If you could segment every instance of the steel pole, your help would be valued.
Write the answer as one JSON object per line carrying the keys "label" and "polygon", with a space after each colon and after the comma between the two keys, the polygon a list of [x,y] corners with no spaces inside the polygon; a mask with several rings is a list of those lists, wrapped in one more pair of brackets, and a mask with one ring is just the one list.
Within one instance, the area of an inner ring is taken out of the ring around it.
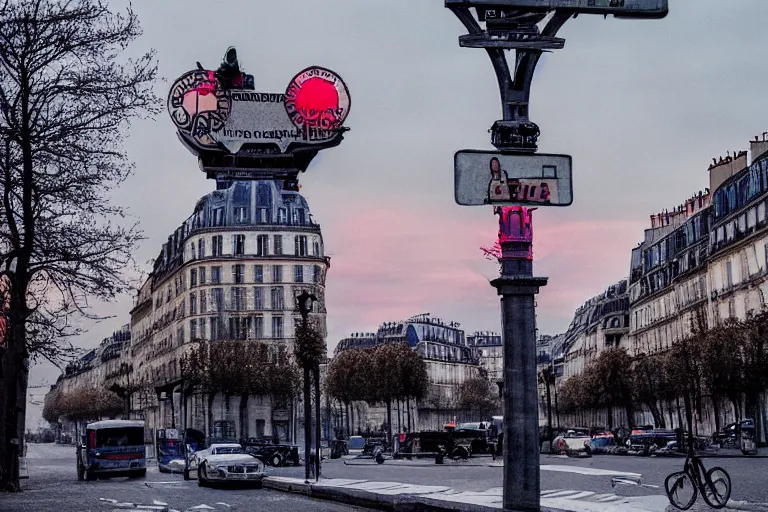
{"label": "steel pole", "polygon": [[321,460],[321,452],[320,448],[321,440],[320,405],[320,385],[319,387],[320,376],[319,365],[316,365],[314,369],[314,380],[315,402],[315,481],[319,481]]}
{"label": "steel pole", "polygon": [[538,390],[535,327],[535,312],[534,297],[542,286],[547,285],[547,278],[532,276],[532,262],[521,255],[528,253],[531,242],[502,242],[502,275],[491,282],[501,297],[504,352],[504,441],[503,510],[508,511],[540,511],[540,494],[538,412]]}
{"label": "steel pole", "polygon": [[310,368],[305,366],[304,371],[304,381],[303,385],[304,389],[304,419],[305,463],[305,483],[309,483],[311,458],[311,417],[312,413],[311,408]]}

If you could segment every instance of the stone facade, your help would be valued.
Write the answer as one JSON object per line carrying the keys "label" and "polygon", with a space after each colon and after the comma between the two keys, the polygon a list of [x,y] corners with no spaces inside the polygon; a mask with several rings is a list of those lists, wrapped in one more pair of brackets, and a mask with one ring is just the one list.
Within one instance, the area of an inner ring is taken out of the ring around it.
{"label": "stone facade", "polygon": [[[102,383],[105,375],[123,366],[123,381],[131,383],[131,416],[145,419],[149,428],[180,428],[182,424],[180,401],[183,378],[180,362],[183,354],[201,340],[237,340],[266,342],[274,352],[293,353],[294,330],[301,318],[295,307],[295,297],[305,289],[317,296],[313,317],[325,335],[325,277],[331,261],[324,253],[320,226],[313,221],[306,200],[296,191],[282,189],[282,182],[271,181],[219,182],[216,190],[198,201],[193,213],[168,239],[154,263],[153,271],[139,290],[131,316],[132,341],[123,346],[117,362],[95,365],[88,373],[91,382]],[[187,400],[187,427],[204,431],[208,437],[256,437],[277,435],[281,440],[295,440],[300,404],[271,404],[268,397],[237,397],[208,396],[195,391]],[[70,377],[65,375],[62,381],[69,385]]]}
{"label": "stone facade", "polygon": [[[751,165],[746,150],[716,161],[709,168],[709,188],[690,198],[671,212],[667,211],[651,216],[651,228],[645,231],[644,240],[632,251],[628,295],[628,334],[622,336],[618,346],[626,347],[632,356],[664,352],[679,340],[689,335],[700,321],[703,327],[717,325],[729,318],[746,319],[768,307],[765,296],[768,288],[768,140],[750,141]],[[566,353],[563,377],[581,373],[595,352],[604,348],[591,342],[589,336],[579,334]],[[713,410],[705,397],[702,415],[696,417],[696,430],[701,433],[711,433],[716,423]],[[577,310],[570,332],[577,325],[583,325],[583,316],[589,313],[593,299]],[[678,411],[669,411],[670,428],[678,427],[681,416]],[[635,419],[636,423],[653,423],[650,415],[642,411]],[[733,411],[723,410],[720,425],[734,420]],[[763,396],[763,416],[767,404]]]}

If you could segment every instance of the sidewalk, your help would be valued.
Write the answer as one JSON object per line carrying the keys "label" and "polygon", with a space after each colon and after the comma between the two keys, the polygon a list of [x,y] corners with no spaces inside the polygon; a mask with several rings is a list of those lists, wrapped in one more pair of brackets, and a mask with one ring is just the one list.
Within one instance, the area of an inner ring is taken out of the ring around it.
{"label": "sidewalk", "polygon": [[[431,511],[494,512],[502,509],[502,488],[494,488],[481,492],[459,492],[445,486],[428,486],[376,481],[339,479],[322,479],[317,483],[305,484],[303,479],[286,477],[270,476],[264,479],[264,487],[286,492],[292,492],[353,505],[398,512],[418,510]],[[624,497],[613,494],[600,494],[589,491],[565,490],[546,490],[541,493],[542,512],[664,512],[669,504],[666,497],[661,495],[633,497]]]}

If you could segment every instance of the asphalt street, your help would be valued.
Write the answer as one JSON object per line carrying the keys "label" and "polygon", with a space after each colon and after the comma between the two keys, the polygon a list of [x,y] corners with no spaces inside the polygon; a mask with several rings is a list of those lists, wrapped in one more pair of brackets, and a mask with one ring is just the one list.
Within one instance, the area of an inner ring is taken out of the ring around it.
{"label": "asphalt street", "polygon": [[[78,482],[76,476],[74,447],[46,444],[28,446],[29,479],[23,482],[24,492],[14,495],[0,494],[0,512],[111,512],[128,509],[161,510],[165,505],[180,512],[257,510],[348,511],[362,509],[266,489],[218,489],[198,488],[196,481],[184,481],[180,474],[160,474],[152,461],[145,479],[119,478],[89,482]],[[684,459],[661,457],[603,456],[581,459],[544,455],[541,459],[542,491],[589,491],[627,496],[663,495],[663,482],[667,475],[682,468]],[[443,466],[429,460],[415,461],[388,460],[380,466],[369,459],[341,459],[324,461],[322,475],[327,478],[448,486],[457,491],[485,491],[502,486],[502,469],[500,460],[482,457],[463,462],[447,461]],[[732,481],[732,501],[741,503],[739,510],[768,510],[768,458],[705,458],[705,467],[720,466],[729,471]],[[267,475],[303,477],[304,467],[267,468]]]}
{"label": "asphalt street", "polygon": [[[541,490],[574,490],[616,494],[622,496],[663,495],[664,478],[671,473],[682,470],[684,459],[675,457],[602,456],[598,455],[588,458],[572,458],[554,455],[542,455],[540,460],[541,468]],[[378,465],[370,459],[332,460],[324,463],[321,473],[326,478],[358,479],[380,481],[402,482],[418,485],[446,485],[458,491],[484,491],[502,486],[503,470],[500,459],[481,458],[471,459],[467,463],[448,461],[439,466],[428,460],[412,461],[387,460],[384,464]],[[768,458],[715,458],[708,457],[703,459],[706,468],[719,466],[727,470],[732,479],[732,500],[755,504],[754,510],[763,509],[768,503]],[[303,467],[272,468],[272,475],[303,477]],[[630,484],[622,475],[638,476],[635,482],[643,485]]]}
{"label": "asphalt street", "polygon": [[89,482],[76,480],[75,447],[50,444],[30,444],[28,448],[29,479],[22,482],[24,492],[15,494],[0,493],[0,512],[108,512],[140,509],[145,511],[162,510],[165,504],[171,509],[181,512],[210,512],[279,511],[348,512],[362,509],[320,500],[313,500],[302,496],[265,489],[218,489],[200,488],[195,481],[184,481],[181,475],[159,473],[155,464],[150,465],[146,477],[137,479],[119,478]]}

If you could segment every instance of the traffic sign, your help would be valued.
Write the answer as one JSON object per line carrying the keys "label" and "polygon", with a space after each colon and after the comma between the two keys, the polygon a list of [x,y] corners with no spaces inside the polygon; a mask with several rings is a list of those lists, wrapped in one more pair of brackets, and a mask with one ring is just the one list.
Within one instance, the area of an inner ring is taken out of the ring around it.
{"label": "traffic sign", "polygon": [[516,154],[477,150],[462,150],[454,155],[455,201],[460,205],[531,206],[569,206],[573,201],[571,156],[552,154]]}

